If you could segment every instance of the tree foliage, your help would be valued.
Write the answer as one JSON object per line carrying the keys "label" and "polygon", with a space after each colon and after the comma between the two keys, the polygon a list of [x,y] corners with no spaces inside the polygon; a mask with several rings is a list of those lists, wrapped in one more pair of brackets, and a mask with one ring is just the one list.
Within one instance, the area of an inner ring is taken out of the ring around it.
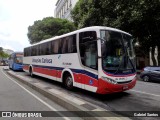
{"label": "tree foliage", "polygon": [[52,37],[55,36],[70,32],[76,29],[75,28],[75,27],[73,23],[65,19],[54,18],[52,17],[48,17],[44,18],[45,19],[35,21],[33,25],[28,27],[28,33],[27,35],[29,39],[29,42],[32,44]]}
{"label": "tree foliage", "polygon": [[[76,26],[79,28],[98,25],[101,26],[107,26],[117,28],[125,31],[130,33],[138,40],[144,51],[144,52],[148,53],[150,47],[155,48],[155,46],[159,46],[160,49],[160,1],[158,0],[131,0],[133,1],[127,0],[98,0],[79,0],[72,12],[72,17]],[[157,59],[160,59],[160,55],[159,58]]]}
{"label": "tree foliage", "polygon": [[4,50],[2,49],[4,48],[0,47],[0,52]]}
{"label": "tree foliage", "polygon": [[0,58],[8,58],[10,56],[8,54],[4,52],[2,47],[0,47]]}

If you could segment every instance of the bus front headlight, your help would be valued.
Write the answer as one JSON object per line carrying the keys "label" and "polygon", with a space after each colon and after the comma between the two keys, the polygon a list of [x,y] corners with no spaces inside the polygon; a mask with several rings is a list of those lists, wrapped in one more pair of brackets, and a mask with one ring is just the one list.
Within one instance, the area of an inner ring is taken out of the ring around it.
{"label": "bus front headlight", "polygon": [[102,76],[102,79],[108,82],[113,84],[117,84],[118,83],[114,80],[113,79]]}

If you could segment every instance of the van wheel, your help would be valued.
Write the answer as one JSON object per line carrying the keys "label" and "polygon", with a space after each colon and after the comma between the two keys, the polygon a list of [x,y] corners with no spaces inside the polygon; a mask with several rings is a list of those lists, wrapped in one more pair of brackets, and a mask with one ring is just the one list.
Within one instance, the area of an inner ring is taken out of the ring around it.
{"label": "van wheel", "polygon": [[142,81],[148,82],[150,79],[150,77],[146,75],[144,75],[142,79],[144,80]]}
{"label": "van wheel", "polygon": [[72,90],[73,88],[73,80],[71,75],[70,74],[66,74],[64,79],[64,83],[65,87],[69,90]]}
{"label": "van wheel", "polygon": [[29,73],[31,77],[34,77],[33,72],[31,67],[30,66]]}

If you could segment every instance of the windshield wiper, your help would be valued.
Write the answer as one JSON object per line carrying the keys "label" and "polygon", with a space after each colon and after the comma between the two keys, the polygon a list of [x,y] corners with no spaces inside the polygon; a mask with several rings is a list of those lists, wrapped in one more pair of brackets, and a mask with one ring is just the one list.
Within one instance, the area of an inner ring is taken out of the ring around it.
{"label": "windshield wiper", "polygon": [[135,73],[136,71],[136,69],[131,60],[128,55],[128,58],[134,70]]}
{"label": "windshield wiper", "polygon": [[121,60],[118,68],[114,74],[118,74],[117,73],[119,70],[122,64],[125,54],[124,55],[123,53],[122,58]]}
{"label": "windshield wiper", "polygon": [[[122,59],[119,66],[117,70],[114,74],[118,74],[117,73],[120,69],[124,59],[126,60],[125,69],[127,67],[130,61],[132,67],[134,70],[135,71],[136,71],[134,66],[132,62],[127,53],[127,50],[125,45],[124,44],[124,39],[122,34],[122,37],[121,42],[124,50],[124,54],[122,55]],[[127,61],[129,60],[129,62]],[[126,58],[125,59],[125,57],[126,57]]]}

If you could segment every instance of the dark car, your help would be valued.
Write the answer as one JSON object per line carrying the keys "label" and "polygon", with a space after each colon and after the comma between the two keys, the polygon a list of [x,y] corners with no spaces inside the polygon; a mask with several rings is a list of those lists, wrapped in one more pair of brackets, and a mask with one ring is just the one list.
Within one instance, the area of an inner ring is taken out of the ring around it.
{"label": "dark car", "polygon": [[0,63],[0,65],[5,66],[6,64],[4,60],[1,60]]}
{"label": "dark car", "polygon": [[160,83],[160,67],[155,67],[149,66],[151,67],[145,67],[143,71],[141,72],[140,77],[141,79],[142,77],[142,80],[146,82],[149,81],[159,81]]}

